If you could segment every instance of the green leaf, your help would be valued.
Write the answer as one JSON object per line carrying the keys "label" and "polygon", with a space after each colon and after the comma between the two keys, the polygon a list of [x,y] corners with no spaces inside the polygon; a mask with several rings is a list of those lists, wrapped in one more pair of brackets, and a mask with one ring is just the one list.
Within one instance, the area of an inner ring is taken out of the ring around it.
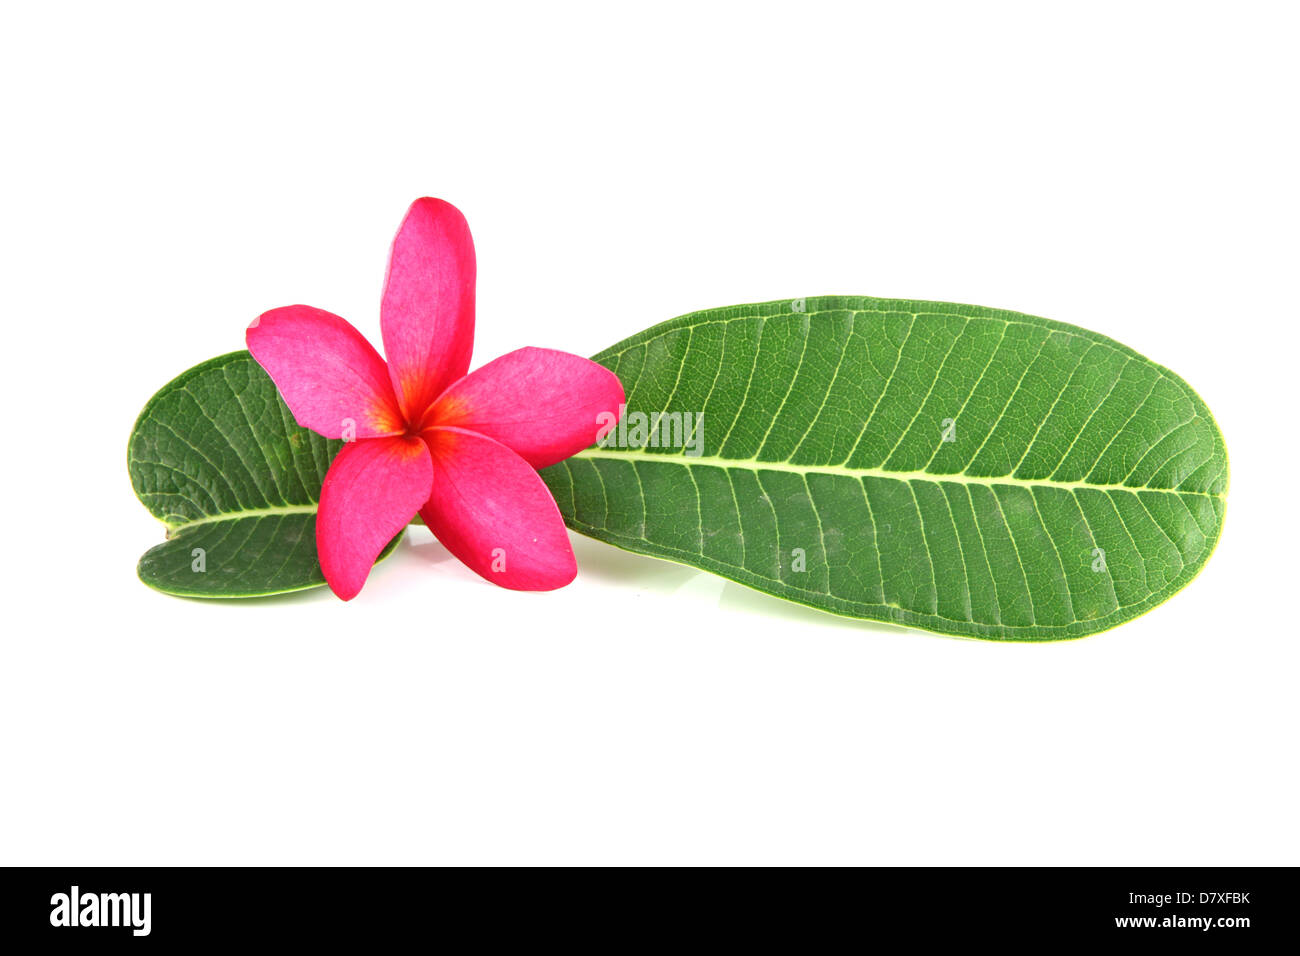
{"label": "green leaf", "polygon": [[[974,306],[852,297],[825,297],[709,310],[677,318],[625,340],[594,358],[619,375],[628,393],[626,424],[599,445],[543,472],[571,528],[623,548],[703,568],[767,593],[840,614],[989,639],[1048,640],[1082,636],[1115,626],[1147,611],[1187,584],[1206,561],[1220,535],[1229,470],[1224,442],[1204,402],[1178,376],[1104,336],[1050,320]],[[665,413],[652,435],[677,440],[677,447],[613,447],[637,443],[636,414]]]}
{"label": "green leaf", "polygon": [[[183,373],[155,394],[136,421],[129,443],[128,466],[134,490],[147,509],[167,525],[167,541],[147,551],[140,560],[137,573],[147,585],[171,594],[210,598],[257,597],[324,585],[317,558],[313,525],[323,477],[342,442],[328,440],[297,425],[270,378],[245,350],[216,357]],[[381,559],[394,549],[400,535],[386,547]]]}

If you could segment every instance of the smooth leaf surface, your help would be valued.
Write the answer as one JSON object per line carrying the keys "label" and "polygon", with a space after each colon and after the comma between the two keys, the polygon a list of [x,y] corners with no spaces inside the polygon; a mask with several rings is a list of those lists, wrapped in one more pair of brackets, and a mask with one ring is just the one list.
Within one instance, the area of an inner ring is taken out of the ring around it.
{"label": "smooth leaf surface", "polygon": [[637,334],[594,357],[620,376],[628,395],[626,422],[663,412],[655,433],[676,441],[676,447],[645,447],[634,428],[543,472],[571,528],[620,547],[700,567],[762,591],[835,613],[990,639],[1047,640],[1082,636],[1112,627],[1154,607],[1189,582],[1210,555],[1221,530],[1229,470],[1224,442],[1206,406],[1182,379],[1110,338],[1054,321],[976,306],[852,297],[824,297],[722,308],[686,315]]}
{"label": "smooth leaf surface", "polygon": [[325,585],[315,549],[315,514],[324,475],[341,445],[297,425],[269,377],[245,350],[221,356],[194,367],[163,387],[149,402],[136,422],[129,442],[128,465],[133,487],[147,509],[167,525],[167,541],[147,551],[139,561],[138,574],[147,585],[172,594],[213,598],[254,597]]}

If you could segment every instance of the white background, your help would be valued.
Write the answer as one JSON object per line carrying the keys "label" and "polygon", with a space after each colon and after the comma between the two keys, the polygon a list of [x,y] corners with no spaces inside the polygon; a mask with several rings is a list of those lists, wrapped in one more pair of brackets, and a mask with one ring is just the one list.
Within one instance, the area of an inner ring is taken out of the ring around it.
{"label": "white background", "polygon": [[[4,365],[4,632],[0,653],[0,862],[33,864],[522,863],[1297,864],[1296,516],[1297,23],[1284,5],[1105,4],[671,5],[290,5],[251,5],[9,4],[0,23]],[[151,393],[188,366],[241,346],[246,322],[270,307],[302,301],[343,314],[378,342],[378,301],[389,241],[409,201],[428,193],[464,209],[478,242],[478,363],[524,344],[591,353],[659,321],[703,307],[829,293],[926,298],[1005,307],[1082,325],[1118,339],[1184,375],[1217,414],[1233,463],[1226,533],[1201,577],[1164,607],[1104,635],[1056,645],[996,645],[838,619],[777,601],[701,573],[577,538],[578,581],[551,595],[498,591],[461,567],[421,529],[349,605],[322,590],[266,603],[169,599],[137,582],[134,562],[163,532],[132,494],[124,464],[130,424]]]}

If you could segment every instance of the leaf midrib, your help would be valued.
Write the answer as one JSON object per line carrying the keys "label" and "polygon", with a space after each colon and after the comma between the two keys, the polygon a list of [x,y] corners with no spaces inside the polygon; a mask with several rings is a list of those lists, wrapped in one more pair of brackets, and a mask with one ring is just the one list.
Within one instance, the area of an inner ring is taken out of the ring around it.
{"label": "leaf midrib", "polygon": [[578,453],[572,458],[631,461],[636,460],[691,466],[703,466],[754,471],[775,471],[802,475],[823,474],[856,478],[875,477],[905,481],[923,481],[985,486],[1005,485],[1025,487],[1046,487],[1071,490],[1086,489],[1107,493],[1115,491],[1144,492],[1201,496],[1224,499],[1226,495],[1205,491],[1174,488],[1077,481],[1034,480],[995,476],[975,476],[964,473],[941,474],[923,471],[905,471],[880,468],[849,468],[842,465],[800,465],[789,462],[726,458],[721,456],[690,456],[682,454],[654,454],[641,451],[615,451],[592,448]]}

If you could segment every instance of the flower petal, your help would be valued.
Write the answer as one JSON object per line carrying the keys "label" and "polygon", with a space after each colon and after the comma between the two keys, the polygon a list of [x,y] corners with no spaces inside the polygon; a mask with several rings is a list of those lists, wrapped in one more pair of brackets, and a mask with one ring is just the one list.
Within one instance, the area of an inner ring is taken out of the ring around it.
{"label": "flower petal", "polygon": [[332,463],[323,484],[316,522],[318,556],[325,577],[334,594],[347,601],[359,592],[381,550],[409,521],[429,496],[433,476],[432,462],[426,444],[419,439],[402,437],[364,440],[345,444]]}
{"label": "flower petal", "polygon": [[401,433],[405,428],[383,359],[355,328],[337,315],[307,306],[297,305],[272,310],[261,315],[246,331],[246,345],[257,362],[268,372],[299,425],[313,430],[329,438],[370,438]]}
{"label": "flower petal", "polygon": [[538,469],[556,463],[593,444],[599,433],[615,423],[625,394],[617,375],[597,363],[570,353],[540,348],[523,348],[498,358],[450,386],[436,401],[432,421],[438,425],[464,428],[486,435],[507,446]]}
{"label": "flower petal", "polygon": [[392,383],[408,421],[416,422],[448,384],[462,377],[468,369],[473,345],[476,266],[473,242],[466,220],[457,208],[439,199],[421,198],[411,205],[394,241],[381,306],[382,335]]}
{"label": "flower petal", "polygon": [[491,582],[513,590],[551,590],[568,584],[576,575],[576,562],[559,509],[542,479],[530,465],[508,448],[482,435],[462,429],[436,427],[423,433],[434,460],[433,489],[420,515],[439,541],[466,565]]}

